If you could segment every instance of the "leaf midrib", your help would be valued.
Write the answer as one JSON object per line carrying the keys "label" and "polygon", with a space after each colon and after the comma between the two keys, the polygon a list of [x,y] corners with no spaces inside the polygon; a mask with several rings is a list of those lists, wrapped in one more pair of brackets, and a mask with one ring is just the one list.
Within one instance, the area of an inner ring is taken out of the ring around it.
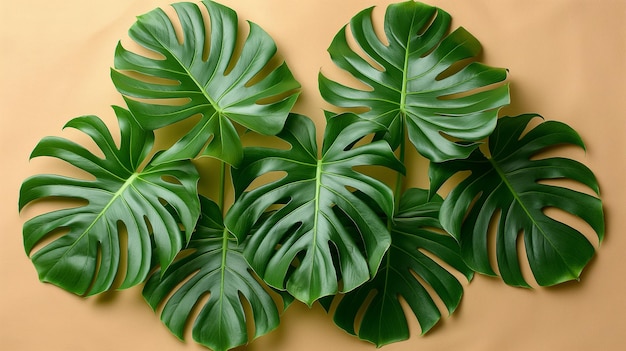
{"label": "leaf midrib", "polygon": [[506,186],[516,202],[518,203],[526,215],[537,229],[542,236],[559,255],[565,264],[569,273],[575,276],[577,275],[563,259],[563,255],[557,248],[550,239],[550,238],[539,223],[535,219],[526,205],[522,200],[513,186],[509,181],[505,173],[504,172],[493,158],[487,158],[490,163],[502,181]]}
{"label": "leaf midrib", "polygon": [[[408,80],[408,67],[410,52],[410,47],[411,37],[409,34],[405,47],[405,54],[402,73],[402,80],[401,93],[399,107],[401,113],[406,114],[406,103]],[[415,20],[415,11],[411,20],[410,28],[414,28],[413,27]]]}
{"label": "leaf midrib", "polygon": [[72,250],[91,230],[96,223],[104,216],[107,211],[117,199],[117,198],[121,196],[130,185],[139,177],[140,173],[133,173],[124,183],[113,195],[109,201],[90,224],[68,248],[61,256],[57,261],[57,263],[62,261]]}
{"label": "leaf midrib", "polygon": [[[322,175],[322,171],[323,159],[318,159],[316,163],[315,187],[316,187],[315,191],[314,212],[314,221],[312,231],[313,235],[312,244],[312,257],[316,257],[317,246],[317,237],[318,231],[319,219],[321,196],[322,180],[321,182]],[[314,269],[313,267],[309,271],[309,277],[308,282],[312,281],[312,277]],[[315,264],[315,258],[312,262],[313,266]],[[311,304],[307,302],[307,304]]]}
{"label": "leaf midrib", "polygon": [[178,64],[187,76],[192,80],[199,90],[211,105],[218,114],[223,114],[222,110],[219,106],[216,101],[214,101],[205,89],[203,85],[195,78],[187,68],[179,59],[175,54],[175,53],[168,48],[152,31],[146,30],[170,55]]}

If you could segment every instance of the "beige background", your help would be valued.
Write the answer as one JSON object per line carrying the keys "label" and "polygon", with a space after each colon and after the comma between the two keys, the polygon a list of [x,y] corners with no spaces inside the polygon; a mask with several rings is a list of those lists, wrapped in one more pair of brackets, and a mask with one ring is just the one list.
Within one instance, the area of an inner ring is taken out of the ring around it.
{"label": "beige background", "polygon": [[[423,338],[412,320],[413,337],[408,341],[387,346],[384,350],[515,350],[626,350],[626,201],[626,0],[474,0],[470,1],[432,0],[428,1],[450,12],[454,19],[454,26],[463,25],[480,40],[485,48],[484,60],[487,64],[509,68],[513,103],[503,113],[539,112],[549,119],[564,121],[576,129],[587,143],[587,153],[570,154],[590,166],[599,178],[607,215],[607,236],[596,256],[579,281],[548,289],[525,290],[508,287],[496,279],[477,277],[468,287],[459,311]],[[2,164],[0,174],[0,350],[15,351],[38,350],[201,350],[191,341],[183,344],[171,335],[143,301],[138,287],[89,299],[79,298],[37,280],[36,272],[22,249],[21,225],[33,212],[17,213],[18,188],[26,176],[56,170],[51,160],[28,161],[29,152],[45,135],[61,135],[84,141],[77,133],[61,132],[62,125],[73,116],[97,114],[110,124],[115,120],[109,105],[123,103],[108,78],[115,44],[124,37],[135,16],[172,2],[168,0],[51,1],[47,0],[14,1],[0,0],[0,148]],[[244,19],[258,23],[274,38],[304,90],[295,111],[309,115],[321,125],[324,104],[317,90],[317,71],[335,72],[325,50],[337,30],[362,8],[377,4],[376,16],[381,16],[388,0],[329,0],[297,1],[222,0]],[[311,310],[296,303],[284,314],[280,328],[242,350],[374,350],[374,346],[361,342],[335,327],[318,305]]]}

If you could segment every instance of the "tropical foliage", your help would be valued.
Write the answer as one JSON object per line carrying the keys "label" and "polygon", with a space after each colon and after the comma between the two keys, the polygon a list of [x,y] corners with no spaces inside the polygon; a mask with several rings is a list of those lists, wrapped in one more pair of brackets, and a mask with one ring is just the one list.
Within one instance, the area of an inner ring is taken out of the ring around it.
{"label": "tropical foliage", "polygon": [[[340,328],[378,346],[410,338],[406,312],[414,314],[424,334],[460,304],[463,292],[475,273],[498,276],[508,285],[527,287],[533,285],[522,274],[521,241],[536,283],[543,286],[578,278],[595,252],[589,235],[604,236],[604,220],[598,185],[592,171],[576,160],[542,155],[568,144],[585,148],[575,130],[555,120],[534,124],[535,116],[499,117],[499,109],[510,102],[506,70],[479,63],[480,42],[463,28],[451,29],[451,16],[441,9],[412,1],[390,5],[385,12],[382,37],[375,31],[371,7],[360,12],[335,36],[328,50],[333,62],[357,82],[338,82],[320,73],[319,92],[337,111],[327,111],[321,147],[313,119],[291,112],[301,88],[286,64],[276,61],[277,46],[266,32],[251,22],[248,36],[239,43],[237,13],[222,5],[206,0],[199,3],[172,4],[176,19],[160,8],[138,17],[128,34],[144,51],[132,51],[118,44],[111,77],[128,108],[114,107],[120,132],[119,143],[99,117],[85,116],[72,119],[66,126],[87,134],[95,144],[96,150],[59,137],[45,137],[35,148],[31,157],[55,157],[75,167],[85,176],[36,175],[24,181],[20,193],[19,210],[34,202],[65,200],[63,207],[28,219],[23,227],[24,246],[42,280],[82,296],[144,284],[143,296],[173,334],[182,339],[189,323],[194,340],[214,350],[229,350],[278,328],[281,311],[295,299],[307,304],[322,303]],[[409,146],[429,160],[430,189],[406,188],[414,170],[406,167]],[[167,132],[171,125],[189,119],[192,125],[174,144],[155,148],[155,130]],[[584,233],[561,216],[550,215],[552,208],[585,221],[594,233]],[[261,146],[245,145],[243,133],[258,133],[273,141]],[[207,163],[195,162],[202,157],[213,157],[210,182],[200,176]],[[200,192],[206,186],[215,187],[216,199]],[[489,250],[495,236],[495,261]],[[226,201],[228,192],[234,193],[234,203]]]}

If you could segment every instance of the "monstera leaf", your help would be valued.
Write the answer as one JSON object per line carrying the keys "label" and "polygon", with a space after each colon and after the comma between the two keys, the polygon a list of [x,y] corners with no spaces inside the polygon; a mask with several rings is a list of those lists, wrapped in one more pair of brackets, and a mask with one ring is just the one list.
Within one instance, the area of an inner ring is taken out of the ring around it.
{"label": "monstera leaf", "polygon": [[[87,203],[42,214],[27,221],[23,229],[25,250],[30,254],[34,247],[51,234],[63,234],[33,254],[32,259],[41,280],[52,283],[74,293],[91,295],[105,291],[111,287],[120,265],[121,236],[120,223],[127,234],[127,253],[126,274],[120,288],[126,288],[142,282],[152,268],[151,260],[153,240],[160,264],[166,268],[189,239],[200,212],[196,186],[199,176],[194,166],[187,160],[142,167],[153,145],[154,135],[138,126],[130,112],[115,107],[121,131],[121,143],[118,149],[104,123],[93,115],[73,119],[66,126],[82,131],[90,136],[104,155],[102,159],[83,147],[63,138],[55,137],[44,138],[33,151],[31,157],[49,156],[61,159],[94,176],[95,180],[85,180],[56,175],[36,175],[26,180],[21,187],[19,205],[20,209],[32,201],[58,198],[81,199]],[[183,224],[185,236],[181,236],[179,222]],[[176,218],[169,212],[166,205],[174,209]]]}
{"label": "monstera leaf", "polygon": [[491,159],[476,151],[466,160],[458,160],[432,165],[430,170],[431,190],[435,190],[453,174],[462,171],[472,172],[454,188],[446,198],[441,210],[442,226],[460,242],[463,256],[469,265],[477,271],[491,275],[495,274],[489,262],[488,240],[490,221],[497,220],[496,251],[499,273],[508,285],[528,286],[521,273],[518,255],[518,238],[522,236],[530,266],[538,285],[551,285],[578,278],[582,270],[594,253],[594,248],[582,233],[570,226],[549,216],[545,212],[547,208],[556,208],[581,218],[593,228],[601,240],[604,234],[604,225],[602,205],[599,198],[562,186],[548,184],[542,181],[556,179],[565,179],[582,184],[599,193],[598,184],[592,172],[585,166],[574,160],[555,157],[534,159],[541,152],[560,144],[569,144],[584,148],[584,144],[576,132],[563,123],[552,121],[543,122],[525,134],[523,132],[534,115],[500,118],[498,126],[489,140]]}
{"label": "monstera leaf", "polygon": [[192,333],[194,340],[216,351],[226,350],[248,343],[248,335],[243,298],[250,304],[254,326],[254,337],[262,336],[277,327],[279,323],[279,314],[273,299],[261,284],[256,279],[242,254],[243,245],[238,245],[224,227],[221,212],[217,204],[201,196],[202,211],[197,228],[187,248],[190,252],[174,262],[164,273],[157,271],[150,277],[143,291],[144,296],[152,308],[156,310],[160,304],[164,302],[161,319],[176,336],[182,339],[187,321],[192,318],[194,308],[204,296],[209,296],[197,315],[193,324]]}
{"label": "monstera leaf", "polygon": [[440,9],[416,2],[409,1],[391,5],[387,8],[384,23],[387,44],[377,37],[371,19],[372,7],[361,12],[350,20],[350,29],[355,42],[365,55],[358,54],[348,44],[345,27],[337,34],[328,50],[334,63],[368,87],[364,89],[349,87],[333,81],[320,74],[319,83],[322,96],[329,102],[337,106],[350,108],[361,107],[369,109],[362,116],[384,123],[389,129],[389,139],[394,149],[403,141],[406,133],[413,144],[422,155],[435,162],[466,157],[476,148],[476,143],[460,143],[453,140],[477,141],[486,137],[492,132],[496,124],[498,109],[509,102],[508,86],[499,83],[506,79],[506,70],[489,67],[474,61],[481,50],[481,44],[462,27],[447,35],[450,25],[450,15]]}
{"label": "monstera leaf", "polygon": [[113,81],[119,91],[128,97],[126,101],[131,111],[137,112],[139,124],[148,129],[160,128],[199,114],[200,118],[196,125],[171,148],[159,156],[158,162],[196,157],[200,154],[218,158],[232,165],[238,165],[242,156],[242,146],[233,122],[263,134],[277,134],[282,128],[285,120],[297,97],[293,90],[299,87],[285,63],[275,68],[269,63],[276,52],[276,46],[272,39],[257,25],[250,23],[250,33],[237,57],[235,53],[238,21],[235,11],[211,1],[203,1],[202,5],[208,10],[210,21],[210,39],[205,36],[205,23],[200,7],[193,3],[177,3],[172,5],[176,12],[182,28],[182,38],[177,36],[174,24],[162,9],[156,9],[140,17],[129,31],[129,36],[141,46],[162,56],[158,58],[141,55],[128,51],[119,43],[115,56],[115,69],[111,72]]}
{"label": "monstera leaf", "polygon": [[[255,224],[260,227],[252,233],[243,253],[254,269],[269,285],[281,290],[286,288],[295,298],[310,305],[320,297],[336,293],[340,274],[343,282],[342,291],[349,291],[366,281],[375,273],[390,242],[390,237],[385,225],[370,206],[353,194],[352,189],[357,189],[374,201],[390,216],[393,211],[393,197],[390,189],[385,184],[353,169],[362,165],[382,166],[402,172],[403,168],[394,156],[387,143],[380,141],[358,146],[353,144],[366,136],[381,130],[381,126],[350,113],[330,118],[325,133],[321,159],[318,155],[314,126],[311,120],[299,115],[291,115],[279,136],[291,145],[291,149],[250,148],[246,149],[242,168],[232,171],[237,199],[226,216],[226,225],[241,241]],[[283,171],[287,174],[280,179],[244,192],[254,179],[273,171]],[[353,222],[359,234],[357,240],[343,225],[341,217],[346,217]],[[259,223],[259,218],[269,210],[271,214]],[[334,262],[339,266],[340,272],[335,269]]]}
{"label": "monstera leaf", "polygon": [[[460,302],[464,288],[454,276],[424,252],[428,252],[465,275],[469,281],[474,272],[466,266],[461,257],[458,244],[451,236],[433,230],[441,227],[438,218],[442,199],[437,196],[428,201],[428,191],[420,189],[409,189],[404,194],[391,225],[391,245],[374,279],[368,282],[343,296],[338,304],[334,314],[334,322],[345,330],[375,344],[379,347],[386,344],[408,339],[409,333],[406,317],[399,298],[404,299],[416,317],[424,334],[441,319],[441,314],[433,299],[421,281],[428,284],[445,305],[449,313],[453,312]],[[355,322],[360,319],[360,323],[356,331]]]}

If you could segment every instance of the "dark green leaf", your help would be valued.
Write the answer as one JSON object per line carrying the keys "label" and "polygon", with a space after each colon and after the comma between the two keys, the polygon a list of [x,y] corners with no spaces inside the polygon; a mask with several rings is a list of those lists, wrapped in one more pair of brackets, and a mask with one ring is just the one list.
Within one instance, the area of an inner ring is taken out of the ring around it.
{"label": "dark green leaf", "polygon": [[335,64],[366,85],[368,89],[352,88],[333,81],[320,74],[319,81],[321,94],[329,102],[337,106],[350,108],[364,107],[369,110],[361,115],[367,118],[375,119],[389,128],[391,145],[395,148],[404,137],[405,128],[412,143],[421,154],[433,161],[439,162],[445,160],[467,157],[476,147],[476,143],[456,143],[449,138],[473,142],[481,140],[491,133],[496,124],[498,109],[509,102],[508,85],[499,84],[506,78],[506,70],[488,67],[475,61],[481,50],[481,44],[462,27],[447,35],[450,25],[450,16],[440,9],[417,2],[408,1],[391,5],[387,9],[384,22],[384,30],[388,44],[383,43],[376,34],[371,19],[372,7],[361,12],[350,21],[351,36],[366,56],[360,55],[348,46],[346,26],[337,34],[328,50]]}
{"label": "dark green leaf", "polygon": [[[31,256],[41,280],[52,283],[77,294],[97,294],[110,288],[118,271],[120,260],[120,234],[117,225],[122,224],[127,234],[127,254],[126,275],[120,288],[126,288],[142,282],[151,270],[152,238],[156,245],[156,253],[162,266],[167,267],[189,238],[199,215],[199,206],[196,187],[199,176],[194,166],[187,160],[140,167],[150,152],[154,139],[153,133],[142,129],[129,112],[120,108],[115,108],[121,130],[121,143],[118,149],[108,129],[100,119],[94,116],[74,118],[66,126],[82,131],[90,136],[104,155],[102,159],[81,146],[66,139],[55,137],[44,138],[33,151],[31,157],[49,156],[61,159],[94,176],[96,180],[85,180],[56,175],[36,175],[26,180],[21,187],[19,209],[36,200],[58,197],[85,200],[87,204],[46,213],[26,221],[23,230],[25,250],[30,254],[35,246],[53,232],[67,231]],[[185,229],[185,236],[180,235],[179,221],[167,210],[166,205],[173,208]]]}
{"label": "dark green leaf", "polygon": [[[182,139],[158,158],[158,162],[196,157],[200,154],[217,158],[236,166],[242,158],[242,146],[232,121],[258,133],[274,135],[280,131],[297,97],[294,91],[299,85],[285,64],[273,68],[270,61],[277,51],[272,39],[257,25],[250,23],[250,32],[239,55],[235,55],[238,21],[236,13],[231,9],[210,1],[203,1],[202,5],[208,10],[210,21],[210,39],[205,36],[205,23],[199,5],[192,3],[177,3],[173,5],[182,27],[182,38],[177,37],[174,24],[162,9],[156,9],[140,17],[128,32],[131,38],[144,48],[159,54],[162,58],[144,56],[128,51],[119,43],[115,56],[115,69],[111,73],[113,81],[120,92],[130,98],[125,99],[131,111],[137,112],[139,123],[147,129],[160,128],[199,114],[201,119]],[[143,78],[128,74],[129,70],[141,74]]]}
{"label": "dark green leaf", "polygon": [[[474,272],[467,267],[461,258],[458,245],[453,238],[436,230],[441,228],[438,218],[442,199],[437,196],[428,201],[428,191],[420,189],[409,189],[402,197],[399,208],[391,226],[391,245],[374,279],[348,293],[340,300],[334,315],[335,322],[346,331],[379,346],[409,338],[409,330],[400,299],[406,302],[416,317],[424,334],[441,319],[441,314],[429,292],[423,284],[427,284],[445,305],[449,313],[453,312],[460,302],[464,288],[456,278],[429,255],[433,255],[443,262],[463,273],[470,280]],[[355,330],[355,322],[362,317],[359,326]]]}
{"label": "dark green leaf", "polygon": [[[187,248],[190,252],[186,253],[174,262],[162,275],[160,271],[155,272],[147,282],[143,292],[144,296],[152,308],[156,310],[160,304],[165,303],[160,318],[176,336],[183,340],[185,326],[191,318],[195,317],[192,332],[194,340],[216,351],[226,350],[248,343],[247,321],[244,309],[245,301],[250,304],[254,326],[254,337],[262,336],[277,327],[279,323],[278,310],[272,298],[262,285],[258,282],[243,256],[242,251],[243,245],[238,245],[223,226],[221,211],[215,203],[205,198],[201,198],[203,211],[196,230]],[[208,295],[197,316],[193,314],[194,309]]]}
{"label": "dark green leaf", "polygon": [[[317,299],[337,292],[339,275],[334,266],[333,253],[337,254],[344,291],[349,291],[367,280],[375,273],[390,242],[389,234],[385,225],[370,207],[353,194],[352,189],[358,189],[375,202],[390,216],[393,211],[393,198],[390,188],[381,182],[353,169],[362,165],[382,166],[399,171],[404,170],[386,143],[381,141],[353,147],[354,143],[366,136],[381,130],[381,126],[352,114],[345,114],[329,119],[325,134],[321,159],[318,155],[313,121],[301,115],[291,115],[279,136],[292,146],[289,150],[262,148],[246,148],[243,167],[233,171],[237,200],[226,217],[226,226],[242,240],[256,223],[259,227],[251,236],[244,253],[253,268],[269,285],[279,289],[286,289],[297,299],[310,305]],[[244,192],[256,178],[273,171],[287,172],[283,178]],[[346,230],[340,218],[344,216],[353,222],[359,234],[357,239]],[[260,223],[259,218],[268,210],[275,211]]]}
{"label": "dark green leaf", "polygon": [[604,221],[601,199],[561,186],[547,184],[540,181],[554,179],[567,179],[587,186],[598,194],[598,184],[593,174],[587,167],[576,161],[559,157],[532,159],[535,155],[556,145],[569,144],[584,148],[583,142],[575,131],[563,123],[552,121],[543,122],[522,136],[529,122],[535,115],[501,118],[489,142],[491,158],[487,158],[476,150],[467,160],[458,160],[432,165],[430,172],[431,190],[436,191],[454,172],[471,171],[470,175],[460,182],[448,195],[441,210],[441,219],[443,227],[459,240],[465,260],[476,271],[491,275],[495,274],[490,264],[488,249],[488,230],[492,219],[497,219],[496,250],[499,273],[507,284],[519,286],[528,286],[520,270],[517,248],[518,238],[523,237],[529,263],[535,278],[540,285],[551,285],[577,278],[594,253],[594,248],[582,233],[568,225],[552,218],[545,213],[546,208],[557,208],[580,218],[589,224],[601,240],[604,234]]}

